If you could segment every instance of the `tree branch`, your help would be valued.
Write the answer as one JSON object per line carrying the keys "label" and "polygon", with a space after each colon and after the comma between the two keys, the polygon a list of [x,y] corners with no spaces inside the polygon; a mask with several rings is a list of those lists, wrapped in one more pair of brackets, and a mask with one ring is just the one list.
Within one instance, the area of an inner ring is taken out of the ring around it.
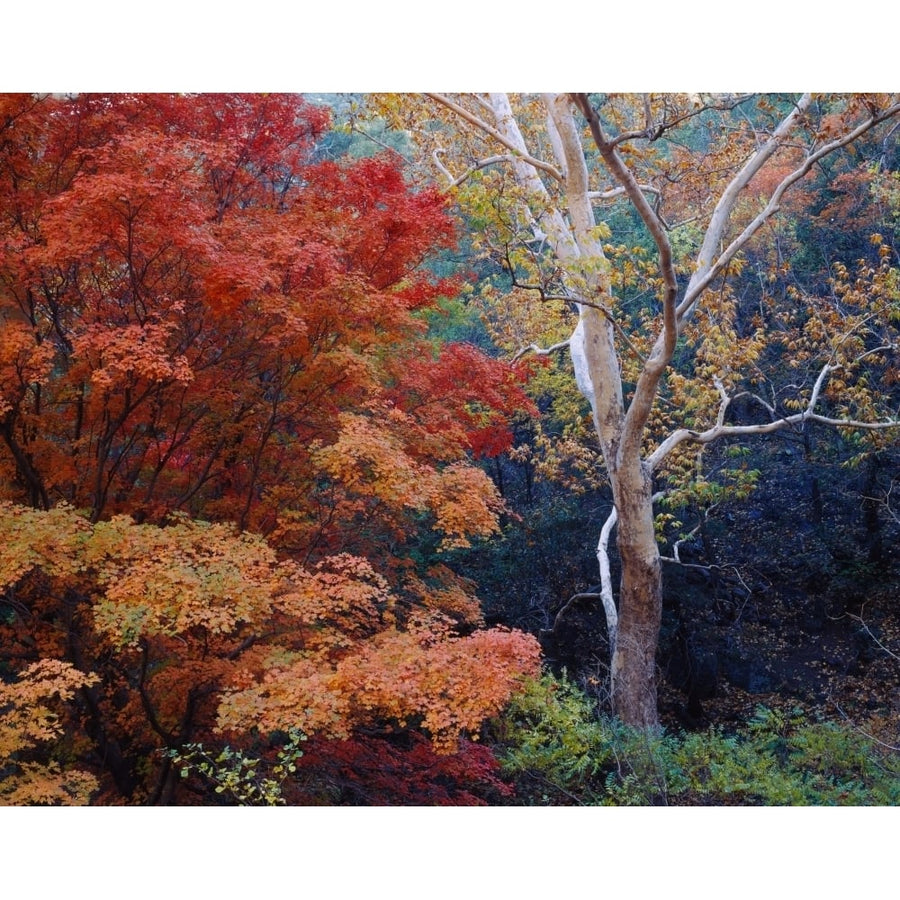
{"label": "tree branch", "polygon": [[[646,364],[646,358],[634,345],[625,331],[616,320],[612,312],[605,305],[592,301],[587,300],[580,296],[576,297],[565,294],[561,295],[547,293],[543,285],[533,285],[519,282],[513,273],[512,263],[507,252],[506,259],[506,266],[510,276],[512,286],[523,290],[536,291],[539,295],[541,302],[560,301],[574,303],[580,306],[595,309],[601,312],[624,342],[637,358]],[[564,343],[570,344],[571,338]]]}
{"label": "tree branch", "polygon": [[425,95],[454,113],[500,143],[509,150],[517,157],[549,175],[558,181],[563,181],[562,173],[550,164],[524,153],[496,129],[486,122],[443,94],[427,93]]}
{"label": "tree branch", "polygon": [[172,747],[177,746],[178,740],[173,732],[165,728],[159,720],[146,688],[146,677],[149,659],[149,646],[147,640],[142,637],[140,641],[141,655],[141,665],[138,682],[138,689],[143,708],[149,723],[154,731],[165,741],[166,745]]}
{"label": "tree branch", "polygon": [[512,359],[513,364],[529,353],[533,353],[539,356],[548,356],[555,352],[569,347],[570,343],[570,339],[565,340],[553,345],[548,348],[542,348],[534,343],[520,349]]}
{"label": "tree branch", "polygon": [[834,703],[835,707],[843,718],[849,723],[852,728],[860,734],[884,748],[894,752],[900,752],[900,746],[896,746],[882,741],[873,735],[865,731],[854,723],[837,702]]}
{"label": "tree branch", "polygon": [[695,99],[695,107],[690,111],[677,116],[672,120],[653,123],[649,100],[645,94],[645,128],[641,130],[634,130],[617,135],[612,141],[613,147],[632,140],[645,139],[652,143],[660,138],[668,131],[688,120],[710,110],[729,111],[734,109],[751,98],[753,94],[740,95],[736,98],[723,103],[703,104],[699,96],[695,94],[689,96]]}
{"label": "tree branch", "polygon": [[878,124],[900,113],[900,103],[879,112],[872,112],[869,118],[848,133],[825,144],[817,150],[808,154],[803,164],[783,179],[773,192],[766,206],[716,258],[715,254],[738,194],[784,142],[810,104],[812,96],[805,94],[798,102],[794,111],[786,117],[763,147],[754,154],[728,186],[715,209],[697,260],[697,269],[677,310],[679,329],[691,313],[703,291],[768,219],[779,211],[782,198],[788,189],[807,174],[814,165],[827,155],[847,145]]}
{"label": "tree branch", "polygon": [[[587,191],[587,197],[591,200],[598,200],[602,201],[614,199],[627,194],[627,190],[623,185],[606,191]],[[644,193],[649,193],[659,197],[662,192],[657,188],[650,185],[639,184],[638,187]]]}
{"label": "tree branch", "polygon": [[[826,364],[819,373],[805,409],[798,413],[776,419],[768,423],[751,425],[723,425],[724,411],[728,404],[723,402],[715,425],[703,432],[683,428],[675,431],[659,445],[646,461],[651,472],[656,470],[674,448],[687,439],[700,444],[707,444],[724,437],[765,434],[808,422],[815,422],[833,427],[866,430],[883,430],[900,427],[900,420],[892,419],[881,422],[868,422],[851,419],[841,419],[823,416],[814,411],[828,375],[844,366]],[[773,409],[760,400],[767,409],[774,413]]]}
{"label": "tree branch", "polygon": [[582,600],[593,599],[601,599],[605,613],[611,655],[615,650],[618,625],[618,613],[614,602],[608,546],[609,540],[618,517],[617,509],[613,506],[601,530],[597,551],[601,581],[601,589],[599,594],[594,592],[581,592],[574,595],[563,605],[557,613],[550,631],[555,633],[563,617],[573,604]]}
{"label": "tree branch", "polygon": [[392,146],[370,134],[353,122],[350,126],[350,130],[371,141],[383,149],[398,156],[402,160],[409,165],[413,164],[412,160],[405,156]]}
{"label": "tree branch", "polygon": [[603,604],[607,622],[607,627],[610,646],[610,659],[615,652],[618,627],[618,615],[613,596],[612,581],[608,546],[609,540],[618,517],[617,508],[613,506],[601,530],[596,553],[599,566],[601,581],[601,600]]}
{"label": "tree branch", "polygon": [[454,177],[440,159],[440,155],[446,152],[443,148],[435,148],[431,154],[435,165],[448,182],[449,188],[455,188],[461,185],[475,172],[492,165],[503,162],[510,163],[514,162],[514,158],[510,155],[495,155],[478,161],[472,165],[460,176]]}

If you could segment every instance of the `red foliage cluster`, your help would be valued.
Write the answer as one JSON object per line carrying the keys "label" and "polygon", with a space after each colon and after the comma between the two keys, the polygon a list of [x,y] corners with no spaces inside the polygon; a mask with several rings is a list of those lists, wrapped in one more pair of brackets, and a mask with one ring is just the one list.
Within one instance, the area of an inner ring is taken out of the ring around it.
{"label": "red foliage cluster", "polygon": [[372,806],[406,805],[423,806],[476,806],[501,803],[513,796],[513,789],[501,779],[497,761],[488,748],[466,740],[455,755],[436,754],[430,743],[414,732],[400,739],[361,737],[344,741],[312,741],[305,749],[304,756],[298,761],[299,785],[295,803],[333,803]]}
{"label": "red foliage cluster", "polygon": [[[66,100],[15,95],[0,98],[0,313],[8,333],[0,350],[1,472],[14,488],[7,496],[46,508],[61,499],[90,511],[93,521],[118,512],[138,513],[158,522],[172,508],[271,534],[287,526],[292,547],[314,543],[330,551],[364,549],[347,537],[382,516],[314,452],[338,444],[348,411],[365,420],[398,460],[437,470],[467,449],[494,454],[509,440],[507,420],[526,401],[510,368],[470,347],[432,348],[417,312],[454,287],[420,266],[428,254],[453,243],[453,226],[437,191],[412,192],[392,162],[378,157],[344,165],[314,161],[314,141],[329,121],[326,112],[290,95],[146,95],[82,96]],[[384,510],[397,532],[397,503]]]}

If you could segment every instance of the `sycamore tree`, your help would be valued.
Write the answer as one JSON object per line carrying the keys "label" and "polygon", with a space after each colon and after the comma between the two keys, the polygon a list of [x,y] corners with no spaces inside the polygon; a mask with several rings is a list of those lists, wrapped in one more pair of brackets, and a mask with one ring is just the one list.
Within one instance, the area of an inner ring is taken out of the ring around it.
{"label": "sycamore tree", "polygon": [[[900,103],[888,95],[814,96],[507,94],[380,96],[377,113],[412,133],[423,155],[475,228],[474,247],[500,264],[506,278],[483,291],[512,353],[546,355],[568,349],[577,386],[590,403],[591,423],[613,499],[612,511],[594,535],[611,648],[611,698],[614,712],[627,723],[648,728],[658,722],[655,659],[662,612],[662,571],[657,529],[665,501],[714,494],[701,464],[704,447],[819,423],[857,435],[889,435],[899,423],[890,406],[890,385],[897,354],[898,293],[891,249],[872,234],[872,261],[833,260],[830,270],[808,284],[796,277],[782,248],[798,235],[798,222],[813,215],[801,189],[837,159],[848,170],[878,170],[892,155],[892,138]],[[752,259],[757,282],[751,309],[736,290],[739,277]],[[746,494],[758,472],[732,470],[731,489]],[[609,543],[615,533],[621,566],[619,590],[613,586]]]}

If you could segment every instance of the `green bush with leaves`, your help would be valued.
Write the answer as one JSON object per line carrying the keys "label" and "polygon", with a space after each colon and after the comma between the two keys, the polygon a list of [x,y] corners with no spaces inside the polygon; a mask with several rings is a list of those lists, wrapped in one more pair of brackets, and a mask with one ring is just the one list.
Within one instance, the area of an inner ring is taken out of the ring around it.
{"label": "green bush with leaves", "polygon": [[188,743],[176,750],[167,751],[183,779],[196,774],[219,795],[224,803],[242,806],[281,805],[285,803],[282,793],[283,783],[296,772],[296,762],[303,754],[300,745],[308,738],[301,732],[293,728],[289,733],[274,762],[268,762],[259,757],[249,756],[228,746],[217,752],[199,743]]}
{"label": "green bush with leaves", "polygon": [[900,755],[854,727],[827,721],[811,721],[800,708],[787,712],[760,707],[744,728],[731,735],[718,728],[688,734],[635,730],[598,715],[593,703],[570,682],[547,675],[529,685],[494,727],[505,772],[519,781],[519,795],[535,803],[556,804],[568,800],[583,804],[614,805],[894,805],[900,803]]}
{"label": "green bush with leaves", "polygon": [[576,792],[580,796],[593,800],[597,778],[603,774],[613,758],[613,744],[608,724],[596,717],[590,700],[568,681],[545,675],[542,679],[529,682],[525,690],[515,698],[502,718],[496,724],[496,736],[504,748],[501,757],[504,769],[508,774],[531,776],[565,793]]}

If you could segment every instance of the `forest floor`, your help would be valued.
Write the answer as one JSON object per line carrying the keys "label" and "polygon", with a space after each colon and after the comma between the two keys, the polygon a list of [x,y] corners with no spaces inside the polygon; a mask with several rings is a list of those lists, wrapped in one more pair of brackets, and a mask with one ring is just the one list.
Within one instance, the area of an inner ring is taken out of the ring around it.
{"label": "forest floor", "polygon": [[667,626],[661,650],[662,680],[660,707],[666,724],[697,726],[708,724],[735,725],[745,722],[756,706],[799,707],[809,714],[839,721],[875,723],[890,743],[900,744],[900,531],[885,507],[868,510],[848,490],[846,469],[803,463],[774,448],[766,475],[750,502],[728,510],[722,518],[711,523],[703,549],[714,556],[718,571],[666,569]]}
{"label": "forest floor", "polygon": [[[884,504],[866,505],[864,497],[884,490],[891,474],[883,468],[875,485],[866,471],[813,460],[787,438],[754,449],[752,464],[764,472],[750,500],[722,505],[695,543],[682,547],[682,558],[693,566],[664,565],[664,613],[659,652],[659,701],[662,723],[670,728],[741,727],[759,706],[803,709],[809,716],[878,727],[880,739],[900,745],[900,524]],[[601,498],[571,504],[564,516],[558,509],[526,510],[520,543],[503,565],[503,580],[486,581],[486,568],[472,576],[488,587],[487,613],[492,620],[540,634],[548,662],[604,701],[608,654],[603,613],[590,602],[572,604],[554,631],[548,631],[567,597],[588,590],[596,563],[584,538],[604,515]]]}

